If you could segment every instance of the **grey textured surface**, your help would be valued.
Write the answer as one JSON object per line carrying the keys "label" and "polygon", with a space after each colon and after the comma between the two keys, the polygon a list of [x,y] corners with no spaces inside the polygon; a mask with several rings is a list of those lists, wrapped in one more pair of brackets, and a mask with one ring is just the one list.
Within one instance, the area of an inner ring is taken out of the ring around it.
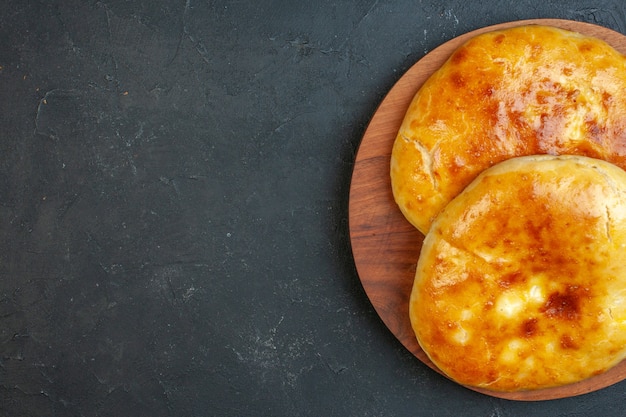
{"label": "grey textured surface", "polygon": [[621,416],[626,395],[624,383],[576,398],[536,403],[513,402],[484,396],[457,386],[425,367],[399,344],[377,317],[360,285],[351,256],[347,222],[348,188],[355,153],[368,121],[389,88],[416,61],[431,49],[455,36],[486,25],[527,18],[561,18],[593,22],[626,33],[625,11],[622,1],[486,1],[480,4],[463,1],[250,1],[201,0],[3,1],[0,23],[0,414],[7,416],[395,416]]}

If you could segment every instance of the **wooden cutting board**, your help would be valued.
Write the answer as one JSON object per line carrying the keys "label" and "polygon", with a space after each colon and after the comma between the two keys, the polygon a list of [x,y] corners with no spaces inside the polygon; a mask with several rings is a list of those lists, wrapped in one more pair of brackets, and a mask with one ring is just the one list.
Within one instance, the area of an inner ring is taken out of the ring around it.
{"label": "wooden cutting board", "polygon": [[[426,55],[408,70],[391,89],[373,116],[361,142],[355,161],[349,196],[349,228],[353,254],[358,274],[365,290],[376,311],[389,329],[407,349],[428,366],[441,373],[421,349],[417,342],[409,321],[408,302],[413,282],[416,265],[424,236],[407,222],[395,204],[390,186],[389,165],[392,147],[398,130],[411,100],[425,80],[444,63],[454,50],[471,37],[489,31],[529,24],[549,25],[578,32],[602,39],[626,55],[626,36],[603,27],[581,22],[553,19],[536,19],[505,23],[479,29],[452,39]],[[609,386],[626,378],[626,360],[604,374],[581,382],[561,387],[532,391],[505,393],[467,387],[484,394],[507,399],[531,401],[563,398],[587,393]]]}

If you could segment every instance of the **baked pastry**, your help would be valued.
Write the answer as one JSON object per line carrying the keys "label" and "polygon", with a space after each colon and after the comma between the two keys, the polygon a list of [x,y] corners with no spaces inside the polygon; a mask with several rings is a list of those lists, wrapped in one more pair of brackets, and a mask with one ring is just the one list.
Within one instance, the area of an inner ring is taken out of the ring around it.
{"label": "baked pastry", "polygon": [[529,25],[477,35],[457,49],[445,63],[422,86],[410,104],[394,144],[391,159],[391,181],[395,200],[408,221],[423,233],[427,232],[432,221],[445,205],[486,168],[511,157],[536,154],[572,154],[604,159],[626,169],[626,58],[603,41],[573,32],[547,26]]}
{"label": "baked pastry", "polygon": [[498,391],[532,390],[568,384],[602,373],[626,357],[626,172],[605,161],[579,156],[558,156],[540,155],[519,157],[499,163],[483,172],[440,213],[425,236],[410,299],[410,320],[420,346],[436,366],[452,379],[462,384]]}

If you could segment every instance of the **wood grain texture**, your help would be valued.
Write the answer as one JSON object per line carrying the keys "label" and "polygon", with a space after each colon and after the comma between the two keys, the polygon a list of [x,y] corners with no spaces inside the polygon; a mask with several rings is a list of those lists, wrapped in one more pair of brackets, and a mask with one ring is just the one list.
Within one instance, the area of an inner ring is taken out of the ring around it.
{"label": "wood grain texture", "polygon": [[[602,39],[626,55],[626,36],[603,27],[581,22],[553,19],[537,19],[505,23],[476,30],[457,37],[436,48],[411,67],[398,81],[384,99],[372,118],[364,135],[356,157],[350,190],[349,205],[349,228],[353,254],[358,274],[365,290],[376,311],[389,329],[407,349],[423,362],[434,370],[441,373],[421,349],[415,338],[408,316],[408,302],[413,282],[417,260],[421,249],[423,235],[406,221],[394,202],[389,176],[391,151],[396,135],[409,104],[420,87],[429,76],[444,63],[454,50],[470,38],[484,32],[528,24],[542,24],[575,31]],[[626,360],[602,375],[571,385],[534,391],[504,393],[468,387],[488,395],[507,399],[529,401],[555,399],[584,394],[609,386],[626,378]]]}

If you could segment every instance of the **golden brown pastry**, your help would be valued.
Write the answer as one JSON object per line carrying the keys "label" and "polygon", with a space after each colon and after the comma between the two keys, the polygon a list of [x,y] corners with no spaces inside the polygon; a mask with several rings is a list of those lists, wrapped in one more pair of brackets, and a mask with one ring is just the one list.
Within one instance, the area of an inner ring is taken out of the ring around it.
{"label": "golden brown pastry", "polygon": [[395,199],[407,219],[423,233],[427,232],[432,221],[445,205],[484,169],[511,157],[536,154],[576,154],[607,160],[626,170],[626,58],[603,41],[572,32],[546,26],[524,26],[487,33],[474,37],[454,52],[444,65],[429,78],[415,96],[407,112],[394,144],[391,161],[391,179]]}
{"label": "golden brown pastry", "polygon": [[531,390],[573,383],[605,371],[626,357],[626,172],[605,161],[579,156],[556,156],[541,155],[514,158],[495,165],[481,174],[441,212],[425,237],[410,300],[410,318],[420,346],[433,362],[452,379],[462,384],[499,391]]}

